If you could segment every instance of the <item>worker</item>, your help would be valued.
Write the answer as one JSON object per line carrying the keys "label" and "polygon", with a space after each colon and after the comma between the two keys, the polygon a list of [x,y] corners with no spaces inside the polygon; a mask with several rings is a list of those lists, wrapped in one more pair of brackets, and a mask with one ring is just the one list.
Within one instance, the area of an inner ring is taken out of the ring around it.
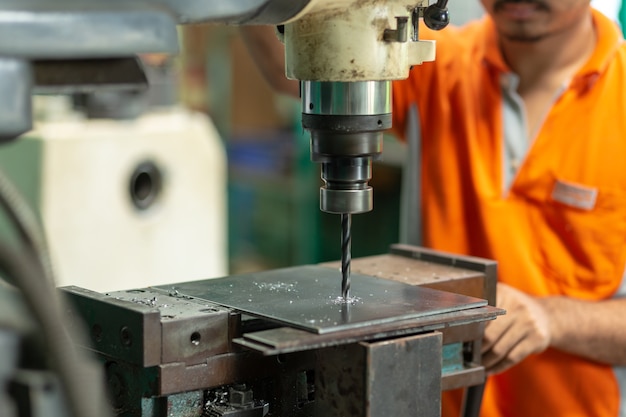
{"label": "worker", "polygon": [[[488,15],[484,19],[436,33],[421,29],[420,38],[437,38],[437,60],[412,68],[409,79],[393,83],[394,133],[409,140],[408,126],[419,131],[421,159],[421,214],[424,245],[435,249],[493,259],[498,262],[497,305],[508,312],[487,325],[482,348],[483,362],[489,375],[480,414],[487,417],[586,416],[611,417],[626,416],[626,279],[626,65],[626,49],[618,25],[591,7],[589,0],[480,0]],[[279,65],[256,59],[274,87],[297,95],[297,86],[286,81]],[[245,28],[252,53],[271,57],[270,46],[263,46],[261,34]],[[443,415],[458,415],[452,404],[459,396],[445,395]],[[420,123],[408,123],[414,113]]]}

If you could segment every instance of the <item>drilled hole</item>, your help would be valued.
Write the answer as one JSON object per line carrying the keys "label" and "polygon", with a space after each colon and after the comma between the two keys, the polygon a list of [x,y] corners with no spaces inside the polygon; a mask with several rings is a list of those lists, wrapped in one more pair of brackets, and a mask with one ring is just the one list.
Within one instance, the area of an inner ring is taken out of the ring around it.
{"label": "drilled hole", "polygon": [[120,331],[120,340],[123,346],[130,347],[132,344],[132,333],[128,327],[127,326],[123,326]]}

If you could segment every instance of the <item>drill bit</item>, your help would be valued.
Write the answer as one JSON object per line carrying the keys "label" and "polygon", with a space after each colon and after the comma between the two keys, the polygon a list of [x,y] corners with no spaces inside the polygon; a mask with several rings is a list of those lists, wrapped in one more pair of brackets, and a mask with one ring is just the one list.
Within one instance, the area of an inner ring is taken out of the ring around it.
{"label": "drill bit", "polygon": [[344,300],[347,300],[349,296],[350,282],[351,251],[351,222],[352,218],[350,213],[341,213],[341,224],[342,228],[341,237],[341,248],[342,252],[341,259],[342,285],[342,296]]}

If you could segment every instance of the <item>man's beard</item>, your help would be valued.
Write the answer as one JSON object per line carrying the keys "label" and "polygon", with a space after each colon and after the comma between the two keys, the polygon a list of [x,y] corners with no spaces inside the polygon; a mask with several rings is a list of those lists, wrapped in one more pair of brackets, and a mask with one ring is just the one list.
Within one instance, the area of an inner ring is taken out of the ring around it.
{"label": "man's beard", "polygon": [[544,34],[528,36],[521,34],[516,34],[512,35],[506,34],[501,34],[501,36],[507,40],[512,42],[525,43],[529,44],[539,42],[549,36],[548,34]]}
{"label": "man's beard", "polygon": [[[551,10],[550,6],[543,0],[497,0],[494,4],[493,8],[494,12],[502,11],[507,4],[527,4],[534,5],[540,11],[550,12]],[[530,34],[525,34],[524,32],[523,23],[522,27],[518,29],[517,33],[511,34],[500,34],[505,38],[510,41],[524,43],[534,43],[542,40],[550,34],[545,33],[537,34],[536,33]]]}

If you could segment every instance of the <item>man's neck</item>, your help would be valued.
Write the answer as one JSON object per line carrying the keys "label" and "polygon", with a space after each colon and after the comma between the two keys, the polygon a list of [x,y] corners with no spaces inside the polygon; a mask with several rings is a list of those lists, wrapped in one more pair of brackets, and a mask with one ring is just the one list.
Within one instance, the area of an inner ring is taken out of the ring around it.
{"label": "man's neck", "polygon": [[596,42],[596,37],[591,15],[588,19],[584,19],[564,30],[534,42],[519,42],[501,38],[500,46],[504,58],[510,67],[520,78],[519,92],[538,87],[543,84],[562,83],[573,76],[580,67],[588,60],[594,49]]}

